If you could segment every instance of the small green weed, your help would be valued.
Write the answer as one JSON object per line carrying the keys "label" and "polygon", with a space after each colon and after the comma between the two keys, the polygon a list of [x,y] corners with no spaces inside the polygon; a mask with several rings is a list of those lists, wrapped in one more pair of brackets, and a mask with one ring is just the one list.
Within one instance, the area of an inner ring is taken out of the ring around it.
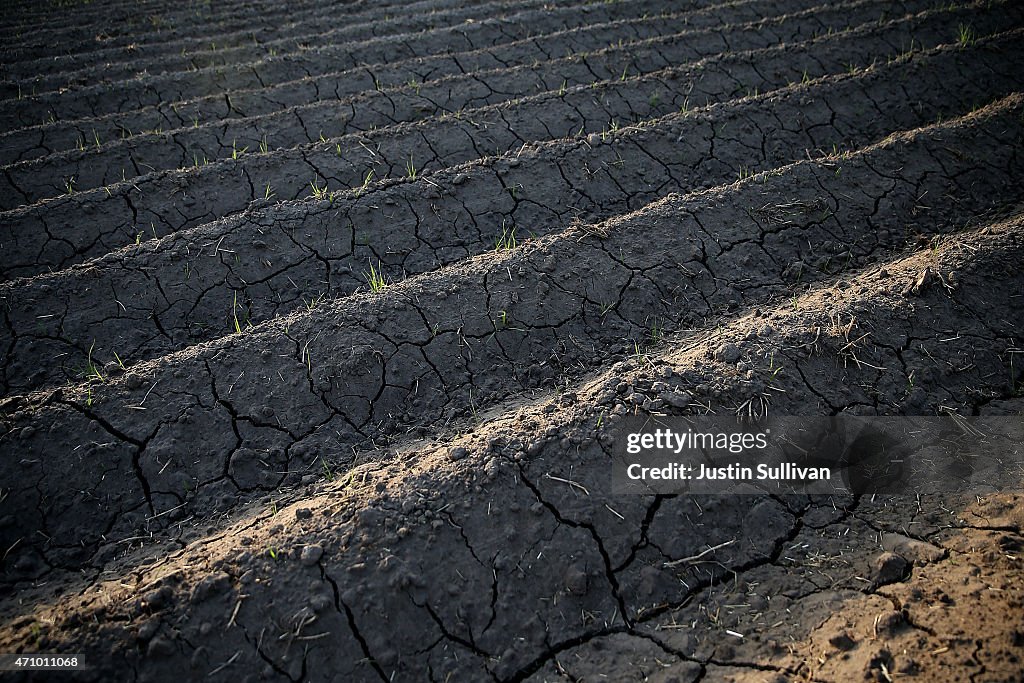
{"label": "small green weed", "polygon": [[322,471],[324,476],[327,481],[333,481],[335,478],[335,473],[326,460],[323,456],[320,457]]}
{"label": "small green weed", "polygon": [[236,141],[233,140],[232,147],[232,152],[231,157],[234,161],[238,159],[249,150],[248,145],[242,148],[238,148]]}
{"label": "small green weed", "polygon": [[977,41],[977,34],[973,26],[966,24],[960,24],[958,27],[957,42],[962,47],[969,47],[974,45]]}
{"label": "small green weed", "polygon": [[361,195],[365,192],[372,181],[375,175],[374,169],[370,169],[365,176],[362,185],[356,189],[357,195]]}
{"label": "small green weed", "polygon": [[365,279],[373,292],[380,292],[384,290],[388,284],[382,271],[382,267],[379,260],[375,268],[371,261],[369,265],[369,271],[363,273]]}
{"label": "small green weed", "polygon": [[516,248],[518,244],[516,236],[516,228],[513,226],[510,231],[507,225],[503,222],[501,235],[496,238],[495,245],[495,251],[501,251],[512,250]]}
{"label": "small green weed", "polygon": [[101,372],[98,365],[94,362],[92,357],[95,345],[95,341],[94,339],[87,353],[86,374],[86,378],[91,380],[95,379],[101,382],[106,382],[105,378]]}
{"label": "small green weed", "polygon": [[[232,317],[234,332],[239,335],[242,331],[242,327],[238,315],[239,305],[237,301],[237,290],[233,294]],[[248,317],[246,314],[246,328],[251,327],[251,323],[248,321]],[[244,306],[243,308],[243,314],[244,312]]]}
{"label": "small green weed", "polygon": [[333,192],[329,192],[326,180],[323,187],[320,187],[314,179],[310,184],[312,195],[315,199],[333,201]]}

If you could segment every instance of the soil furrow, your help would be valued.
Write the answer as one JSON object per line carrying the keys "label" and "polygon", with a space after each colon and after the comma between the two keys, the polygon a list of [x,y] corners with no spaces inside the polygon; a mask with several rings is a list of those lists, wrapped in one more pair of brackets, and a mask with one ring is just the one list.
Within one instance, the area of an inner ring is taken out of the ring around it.
{"label": "soil furrow", "polygon": [[243,211],[268,197],[285,198],[363,187],[376,178],[407,176],[459,164],[488,154],[508,152],[531,140],[606,133],[622,124],[739,95],[764,91],[893,56],[899,50],[886,41],[886,35],[897,45],[908,20],[886,24],[880,34],[871,26],[798,44],[747,53],[739,52],[633,78],[606,83],[597,88],[579,88],[516,99],[512,103],[474,109],[415,124],[405,124],[288,151],[243,156],[184,171],[154,173],[101,189],[88,191],[3,213],[2,242],[10,246],[5,275],[30,275],[46,268],[69,265],[150,236],[158,236]]}
{"label": "soil furrow", "polygon": [[[494,248],[504,232],[515,241],[551,233],[575,221],[591,222],[634,210],[670,192],[723,183],[803,158],[806,150],[848,149],[866,145],[899,128],[911,128],[968,112],[975,104],[1010,93],[1017,85],[1016,71],[1006,66],[1020,60],[1019,36],[992,42],[984,52],[941,48],[841,78],[785,88],[775,93],[684,115],[680,114],[606,136],[607,140],[559,142],[521,150],[515,157],[469,165],[431,175],[430,182],[401,183],[383,190],[328,202],[279,205],[186,232],[127,252],[120,252],[66,272],[0,285],[6,318],[0,346],[8,350],[0,370],[6,393],[21,392],[83,377],[90,360],[117,373],[140,361],[231,332],[236,318],[243,327],[366,288],[365,273],[372,264],[390,279],[418,274]],[[61,301],[61,309],[41,314],[48,301]],[[991,74],[982,82],[975,75]]]}
{"label": "soil furrow", "polygon": [[[293,33],[293,17],[315,11],[321,12],[321,23],[341,23],[345,19],[352,20],[374,18],[385,20],[397,13],[394,3],[378,2],[371,7],[360,10],[358,6],[333,6],[329,22],[325,21],[323,3],[299,2],[282,6],[276,3],[218,3],[217,7],[199,7],[177,12],[165,5],[158,11],[148,11],[133,3],[128,16],[119,18],[110,14],[117,9],[104,6],[100,11],[98,21],[89,21],[77,11],[70,31],[55,24],[52,17],[38,18],[28,25],[0,29],[0,35],[12,53],[12,62],[54,57],[55,46],[59,57],[77,54],[84,55],[114,47],[127,48],[134,45],[136,49],[170,43],[186,43],[190,40],[216,40],[225,45],[235,42],[252,42],[256,39],[270,40]],[[403,10],[425,13],[448,8],[482,4],[440,0],[430,2],[420,0],[402,6]]]}
{"label": "soil furrow", "polygon": [[[165,105],[207,96],[222,97],[229,91],[260,89],[312,76],[310,70],[328,77],[352,66],[352,56],[347,52],[341,55],[335,55],[319,66],[282,58],[267,59],[256,65],[243,65],[236,69],[203,70],[174,77],[156,76],[141,82],[126,82],[114,89],[108,84],[75,90],[73,99],[58,94],[13,101],[0,102],[0,124],[10,129],[54,122],[59,118],[73,119],[130,111],[143,107]],[[361,55],[365,64],[389,63],[410,57],[410,48],[403,46],[401,55],[392,55],[393,48],[387,40],[370,41],[364,47],[368,50],[376,48],[379,53],[375,59],[368,53]],[[717,18],[713,15],[696,14],[711,26],[726,24],[733,15],[750,20],[758,18],[757,11],[748,13],[746,2],[729,8],[728,16]],[[462,51],[518,41],[516,36],[500,35],[478,46],[462,47]],[[475,24],[460,30],[459,39],[465,44],[482,29]],[[306,57],[320,62],[317,52]],[[797,0],[797,6],[807,6],[803,0]],[[426,49],[423,56],[428,57],[432,52]]]}
{"label": "soil furrow", "polygon": [[[967,353],[977,364],[945,378],[923,379],[959,403],[969,403],[976,388],[1005,391],[993,377],[1002,369],[1004,343],[1020,341],[1021,329],[992,334],[984,319],[1012,318],[1013,303],[988,296],[991,288],[1024,293],[1024,223],[1019,216],[1004,224],[949,240],[855,275],[845,285],[814,287],[794,298],[707,328],[699,344],[686,336],[571,386],[573,392],[543,398],[486,420],[487,432],[374,452],[344,480],[330,479],[243,510],[239,519],[210,527],[185,518],[199,538],[174,554],[148,556],[149,568],[137,569],[131,554],[68,601],[33,588],[37,610],[6,621],[0,640],[11,651],[29,648],[41,637],[63,651],[103,653],[98,674],[117,679],[127,670],[157,677],[169,668],[225,680],[265,662],[295,680],[305,671],[339,671],[354,679],[539,681],[567,670],[581,677],[604,660],[627,654],[638,669],[696,676],[702,673],[797,672],[801,657],[769,640],[768,619],[793,618],[793,640],[802,640],[818,629],[808,617],[823,600],[833,615],[860,601],[866,620],[892,602],[857,585],[856,576],[869,573],[879,529],[867,520],[902,515],[929,503],[965,505],[964,500],[887,500],[794,496],[704,496],[627,497],[610,494],[608,436],[633,397],[683,390],[695,400],[690,407],[653,411],[685,414],[721,408],[756,391],[749,373],[712,356],[714,347],[743,339],[742,362],[758,374],[774,359],[785,357],[784,373],[774,375],[773,409],[830,415],[837,407],[818,403],[819,393],[847,383],[872,391],[882,414],[900,402],[910,381],[898,348],[927,366],[958,365]],[[960,275],[955,288],[935,287],[911,297],[901,293],[926,268]],[[949,526],[950,516],[924,513],[915,526],[923,536]],[[861,364],[850,363],[848,336],[866,331]],[[939,344],[951,328],[988,340],[958,345]],[[665,565],[715,549],[712,562]],[[999,548],[1017,537],[993,534],[983,548]],[[992,518],[1000,512],[1000,498],[974,511]],[[997,521],[1021,517],[1009,499]],[[825,545],[841,562],[815,555],[827,534]],[[769,618],[762,623],[736,608],[753,608]],[[608,572],[607,558],[626,558],[625,565]],[[856,321],[844,334],[835,319]],[[626,624],[621,618],[622,603],[634,614]],[[926,616],[942,614],[931,605],[919,608]],[[808,646],[807,661],[826,659]],[[886,636],[876,616],[874,640]],[[848,399],[839,409],[866,407]]]}
{"label": "soil furrow", "polygon": [[[6,38],[8,32],[24,32],[45,23],[44,29],[78,29],[84,37],[88,35],[87,26],[110,20],[114,23],[143,19],[135,24],[125,27],[124,31],[138,31],[140,25],[145,25],[150,15],[160,8],[159,16],[166,22],[178,21],[187,26],[214,18],[250,11],[272,10],[277,3],[269,3],[264,0],[223,0],[215,6],[196,7],[196,3],[183,3],[171,6],[167,6],[154,0],[114,0],[100,4],[96,3],[79,3],[71,12],[67,3],[30,4],[20,0],[5,3],[2,29]],[[337,7],[341,16],[358,7],[359,2]],[[310,0],[296,0],[294,7],[300,9],[311,4]],[[390,0],[381,0],[376,6],[383,7],[395,4]],[[20,8],[13,7],[19,4],[27,5]]]}
{"label": "soil furrow", "polygon": [[[59,54],[53,55],[53,45],[47,45],[34,36],[34,46],[19,47],[13,46],[8,50],[10,67],[24,67],[26,62],[35,61],[45,68],[47,55],[56,63],[74,63],[69,60],[72,55],[95,59],[123,57],[130,45],[132,52],[151,57],[158,51],[174,53],[209,50],[212,41],[221,47],[249,46],[287,38],[300,39],[323,32],[326,24],[323,4],[306,3],[306,8],[295,2],[285,6],[275,3],[253,12],[248,8],[233,9],[225,17],[198,10],[186,18],[187,24],[178,27],[170,26],[166,13],[148,18],[146,27],[117,22],[106,25],[99,36],[91,35],[81,42],[60,37]],[[376,3],[371,7],[358,8],[354,6],[340,5],[333,8],[331,23],[364,23],[375,19],[382,24],[382,31],[387,32],[387,21],[397,13],[393,5]],[[503,8],[530,6],[528,2],[510,3],[459,2],[455,0],[419,1],[402,5],[401,9],[409,13],[429,14],[452,9],[475,7],[499,11]],[[309,17],[319,12],[318,21]],[[139,8],[133,8],[133,13],[140,14]],[[103,12],[109,17],[110,9]]]}
{"label": "soil furrow", "polygon": [[[226,123],[195,126],[93,146],[59,154],[3,168],[12,186],[5,188],[15,202],[2,208],[13,208],[28,199],[32,202],[66,193],[67,187],[54,187],[54,178],[74,178],[76,190],[88,190],[132,177],[131,169],[171,170],[185,168],[254,151],[286,149],[402,123],[433,118],[443,114],[508,101],[509,93],[553,91],[615,80],[626,74],[643,75],[731,50],[759,49],[796,40],[809,33],[808,20],[818,29],[824,23],[831,31],[849,27],[873,15],[876,8],[868,3],[859,13],[848,7],[830,11],[809,12],[777,25],[760,23],[730,30],[667,36],[524,67],[484,70],[460,56],[452,62],[471,73],[424,83],[413,77],[414,84],[392,90],[375,90],[368,83],[361,94],[336,101],[294,106],[271,115],[233,119]],[[984,17],[974,9],[943,16],[943,22],[971,18],[983,34],[1024,20],[1024,9],[1016,16],[1002,8]],[[380,78],[368,68],[359,80]],[[931,45],[933,40],[925,28],[922,43]]]}
{"label": "soil furrow", "polygon": [[[300,104],[323,101],[327,96],[340,98],[379,88],[389,90],[408,84],[420,84],[446,76],[480,70],[531,64],[542,54],[545,58],[597,50],[629,36],[631,42],[693,30],[696,13],[714,16],[721,8],[712,6],[701,10],[597,24],[528,38],[474,51],[395,61],[245,90],[233,89],[228,98],[222,93],[184,102],[165,102],[133,111],[83,119],[62,120],[21,129],[0,135],[0,163],[10,163],[58,152],[89,147],[146,134],[145,131],[168,131],[178,128],[204,126],[224,119],[257,117]],[[756,19],[769,23],[773,13],[783,9],[779,5],[761,0],[752,0],[742,6]],[[827,23],[832,10],[818,7],[800,11],[809,15],[823,10],[823,15],[809,32],[822,30],[822,20]],[[253,150],[260,148],[261,137],[248,147]],[[206,157],[216,159],[222,154],[208,151]],[[912,4],[906,3],[900,9],[913,9]],[[875,0],[859,0],[854,6]],[[737,19],[735,9],[729,16]],[[833,11],[843,11],[848,5]]]}
{"label": "soil furrow", "polygon": [[[639,17],[650,11],[663,11],[664,3],[660,0],[640,0],[639,2],[592,4],[585,13],[577,6],[529,9],[498,18],[384,36],[350,45],[340,36],[335,47],[327,43],[317,50],[298,49],[278,57],[265,54],[259,61],[168,73],[147,80],[146,100],[133,102],[136,106],[163,101],[175,101],[217,93],[236,88],[251,88],[301,77],[353,68],[359,65],[424,56],[440,52],[470,50],[496,43],[525,38],[537,32],[543,33],[626,17]],[[60,89],[69,86],[57,78],[36,79],[30,84],[0,83],[0,92],[5,98],[7,112],[16,112],[34,104],[36,109],[34,124],[40,121],[39,95],[60,100],[61,106],[52,107],[55,116],[59,115],[67,98],[61,96]],[[90,114],[94,115],[119,110],[108,108],[126,100],[126,92],[137,91],[138,80],[130,70],[99,86],[107,96],[96,101]],[[716,4],[722,0],[700,0],[700,4]],[[404,17],[393,21],[407,22],[416,20]],[[73,84],[89,86],[88,81]]]}
{"label": "soil furrow", "polygon": [[[403,434],[471,417],[524,389],[547,387],[683,329],[713,327],[739,310],[790,297],[818,279],[838,280],[843,272],[885,258],[920,236],[954,229],[1016,192],[1024,101],[1018,94],[964,118],[896,136],[859,152],[795,164],[728,186],[685,197],[672,195],[637,213],[591,227],[583,226],[509,250],[472,258],[438,271],[263,324],[251,331],[192,348],[137,367],[123,378],[96,375],[88,384],[6,400],[1,465],[11,486],[5,498],[11,511],[37,511],[0,530],[5,548],[15,543],[27,560],[5,564],[5,582],[44,576],[50,567],[97,566],[119,550],[116,539],[161,533],[183,519],[225,512],[242,500],[294,483],[315,472],[340,473],[356,452]],[[1021,334],[1009,317],[984,321],[1000,344]],[[987,351],[971,359],[972,367],[987,373],[1003,359]],[[922,395],[909,390],[899,408],[918,406]],[[74,537],[73,547],[39,540]],[[823,400],[850,386],[819,390]]]}
{"label": "soil furrow", "polygon": [[[257,62],[269,56],[280,56],[285,59],[300,59],[312,43],[328,50],[342,48],[350,43],[376,38],[415,39],[420,32],[444,30],[485,20],[511,18],[520,13],[539,9],[541,0],[515,0],[511,2],[502,1],[429,12],[417,12],[414,6],[408,11],[379,17],[359,18],[332,28],[325,27],[322,10],[313,10],[308,17],[289,22],[290,35],[255,44],[250,36],[246,44],[229,48],[221,42],[219,33],[191,52],[183,44],[173,43],[151,52],[143,46],[117,50],[112,54],[76,53],[65,59],[51,57],[18,65],[7,65],[4,81],[0,82],[0,93],[41,94],[57,91],[76,85],[88,85],[98,80],[96,65],[103,64],[99,79],[109,84],[134,78],[141,72],[156,76]],[[578,8],[562,7],[555,13],[580,14]]]}

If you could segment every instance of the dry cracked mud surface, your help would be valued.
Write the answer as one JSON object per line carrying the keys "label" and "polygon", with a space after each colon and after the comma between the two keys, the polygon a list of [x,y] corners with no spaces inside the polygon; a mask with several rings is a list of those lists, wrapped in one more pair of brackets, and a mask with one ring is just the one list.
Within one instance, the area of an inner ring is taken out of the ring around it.
{"label": "dry cracked mud surface", "polygon": [[1024,497],[1019,486],[971,495],[620,495],[611,490],[615,427],[628,416],[1022,416],[1024,390],[1024,9],[1017,1],[741,0],[316,2],[104,0],[13,0],[0,14],[0,653],[82,653],[90,667],[70,673],[3,672],[13,680],[149,681],[769,681],[1024,681]]}

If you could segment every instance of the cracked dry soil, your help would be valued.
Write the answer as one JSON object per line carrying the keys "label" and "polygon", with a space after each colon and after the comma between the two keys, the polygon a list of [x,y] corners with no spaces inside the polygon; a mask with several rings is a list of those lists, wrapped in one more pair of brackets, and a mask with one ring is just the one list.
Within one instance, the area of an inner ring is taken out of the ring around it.
{"label": "cracked dry soil", "polygon": [[512,0],[327,2],[14,1],[0,9],[0,653],[82,653],[89,668],[73,672],[3,672],[4,680],[163,681],[822,681],[1024,681],[1024,494],[1012,490],[973,496],[616,495],[611,492],[612,432],[625,415],[1021,415],[1024,404],[1024,11],[1016,1],[722,0],[603,2]]}

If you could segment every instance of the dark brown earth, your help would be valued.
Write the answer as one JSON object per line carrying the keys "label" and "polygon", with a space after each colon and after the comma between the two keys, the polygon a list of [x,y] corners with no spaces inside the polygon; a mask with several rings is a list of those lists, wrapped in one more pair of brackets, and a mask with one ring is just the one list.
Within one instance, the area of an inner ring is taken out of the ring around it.
{"label": "dark brown earth", "polygon": [[1024,496],[1020,489],[971,495],[616,495],[611,491],[612,433],[625,415],[1021,416],[1024,401],[1024,9],[1017,2],[693,0],[584,3],[521,0],[342,3],[231,0],[211,2],[5,2],[0,31],[0,653],[81,653],[91,668],[73,673],[4,673],[13,680],[524,681],[1024,681]]}

